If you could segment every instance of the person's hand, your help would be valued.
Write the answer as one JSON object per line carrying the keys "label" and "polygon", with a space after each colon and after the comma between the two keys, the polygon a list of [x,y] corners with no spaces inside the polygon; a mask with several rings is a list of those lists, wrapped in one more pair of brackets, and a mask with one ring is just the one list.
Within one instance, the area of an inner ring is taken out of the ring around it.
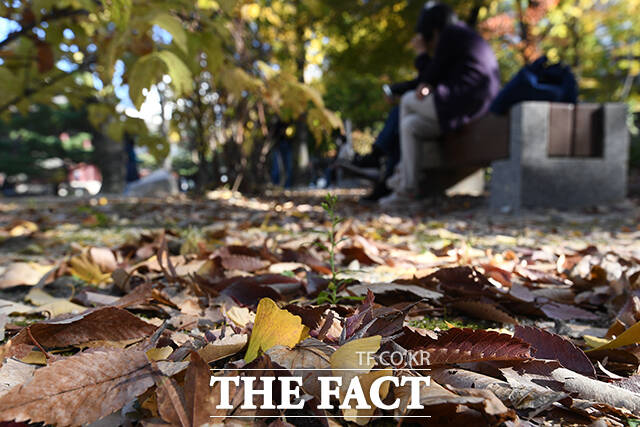
{"label": "person's hand", "polygon": [[416,96],[418,100],[422,100],[423,99],[431,93],[431,89],[429,85],[422,83],[417,87],[416,92]]}
{"label": "person's hand", "polygon": [[384,97],[386,102],[391,105],[395,104],[397,100],[397,98],[394,94],[390,95],[385,94]]}

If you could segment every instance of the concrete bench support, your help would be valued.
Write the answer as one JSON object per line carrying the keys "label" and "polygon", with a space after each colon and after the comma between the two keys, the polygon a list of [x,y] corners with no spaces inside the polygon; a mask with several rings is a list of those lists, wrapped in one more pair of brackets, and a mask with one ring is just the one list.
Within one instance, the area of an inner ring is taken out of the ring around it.
{"label": "concrete bench support", "polygon": [[547,102],[525,102],[513,107],[510,116],[509,159],[493,161],[489,203],[492,210],[500,212],[518,212],[522,206],[570,208],[596,205],[620,201],[626,197],[629,147],[629,134],[626,123],[627,115],[625,104],[602,104],[603,152],[601,157],[549,157],[550,118],[551,104]]}

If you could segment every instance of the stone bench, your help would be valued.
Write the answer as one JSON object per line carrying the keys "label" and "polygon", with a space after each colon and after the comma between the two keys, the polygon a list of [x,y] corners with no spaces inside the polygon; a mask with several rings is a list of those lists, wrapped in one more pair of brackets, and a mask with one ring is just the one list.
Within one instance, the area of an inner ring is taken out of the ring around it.
{"label": "stone bench", "polygon": [[617,103],[595,104],[562,104],[536,101],[522,103],[513,107],[508,117],[488,115],[461,129],[446,136],[442,149],[442,167],[427,171],[427,178],[439,189],[445,188],[480,169],[488,166],[492,167],[489,203],[491,210],[505,212],[516,212],[522,207],[546,207],[569,208],[604,204],[622,200],[626,197],[629,144],[626,105]]}

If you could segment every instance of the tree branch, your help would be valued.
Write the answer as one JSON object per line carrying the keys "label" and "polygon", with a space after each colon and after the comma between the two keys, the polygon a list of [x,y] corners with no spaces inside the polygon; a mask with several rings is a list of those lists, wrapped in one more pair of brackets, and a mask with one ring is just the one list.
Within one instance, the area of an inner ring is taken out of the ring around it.
{"label": "tree branch", "polygon": [[57,10],[43,16],[39,22],[34,22],[30,24],[23,26],[20,30],[9,33],[5,39],[0,42],[0,49],[10,43],[17,38],[24,35],[35,28],[39,26],[44,22],[48,22],[66,18],[81,15],[86,15],[89,13],[87,10],[81,9],[66,8],[64,9]]}
{"label": "tree branch", "polygon": [[45,81],[44,80],[34,88],[26,88],[22,94],[16,96],[4,104],[0,105],[0,114],[10,107],[40,91],[53,85],[59,81],[80,71],[83,71],[96,62],[96,58],[92,56],[87,58],[87,60],[80,64],[75,70],[68,72],[62,72],[55,76]]}

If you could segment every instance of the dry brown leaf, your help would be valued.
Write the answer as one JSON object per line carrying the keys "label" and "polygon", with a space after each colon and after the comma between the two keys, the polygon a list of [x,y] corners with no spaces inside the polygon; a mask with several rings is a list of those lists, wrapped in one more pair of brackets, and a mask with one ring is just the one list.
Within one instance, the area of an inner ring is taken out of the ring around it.
{"label": "dry brown leaf", "polygon": [[157,385],[157,404],[158,410],[162,418],[173,426],[191,427],[191,425],[188,418],[183,390],[181,388],[173,378],[163,377],[156,377],[155,381]]}
{"label": "dry brown leaf", "polygon": [[245,334],[234,334],[226,336],[223,338],[207,344],[202,348],[197,351],[200,357],[208,363],[223,359],[238,353],[245,347],[248,341],[248,336]]}
{"label": "dry brown leaf", "polygon": [[119,409],[153,385],[152,370],[144,351],[113,349],[103,349],[77,354],[37,370],[29,381],[12,389],[10,393],[0,397],[0,420],[9,420],[39,422],[63,426],[88,424],[110,414]]}
{"label": "dry brown leaf", "polygon": [[558,335],[537,328],[522,326],[515,326],[514,337],[519,338],[528,343],[532,346],[532,355],[538,359],[557,360],[566,368],[571,369],[582,374],[595,378],[595,368],[585,353],[571,342]]}
{"label": "dry brown leaf", "polygon": [[242,255],[226,255],[221,257],[223,267],[228,270],[236,270],[243,271],[252,272],[266,268],[270,263],[262,260],[259,258]]}
{"label": "dry brown leaf", "polygon": [[640,395],[617,386],[590,378],[560,366],[557,362],[546,362],[533,360],[519,364],[511,368],[512,374],[522,376],[525,380],[534,381],[538,383],[551,382],[557,384],[565,391],[586,400],[605,404],[620,408],[624,408],[632,412],[636,415],[640,415]]}
{"label": "dry brown leaf", "polygon": [[289,370],[293,376],[298,376],[302,377],[303,385],[305,392],[320,399],[320,384],[317,377],[324,376],[331,376],[330,363],[330,357],[334,350],[329,346],[316,339],[308,338],[292,349],[282,346],[276,346],[269,349],[266,353],[273,362]]}
{"label": "dry brown leaf", "polygon": [[[364,284],[352,285],[347,288],[349,293],[358,296],[366,296],[369,289],[375,296],[390,294],[398,294],[404,296],[407,301],[420,299],[437,300],[443,296],[443,294],[418,286],[414,285],[394,283],[374,283],[370,284]],[[343,292],[342,294],[347,294],[347,292]]]}
{"label": "dry brown leaf", "polygon": [[118,267],[117,259],[114,253],[111,249],[103,247],[93,247],[88,250],[89,256],[94,263],[99,266],[102,272],[109,273],[115,271]]}
{"label": "dry brown leaf", "polygon": [[[436,382],[460,389],[472,389],[489,390],[503,402],[516,409],[532,416],[550,407],[555,403],[567,397],[566,393],[552,390],[541,385],[517,380],[506,374],[507,382],[485,375],[462,369],[451,369],[437,368],[428,372]],[[507,371],[502,370],[503,374]]]}
{"label": "dry brown leaf", "polygon": [[5,394],[13,387],[24,383],[33,376],[36,366],[9,358],[6,360],[0,369],[0,396]]}
{"label": "dry brown leaf", "polygon": [[187,414],[192,426],[198,427],[211,422],[210,414],[215,410],[215,405],[209,384],[211,373],[208,365],[196,352],[192,352],[190,358],[190,363],[185,375],[184,391]]}
{"label": "dry brown leaf", "polygon": [[502,323],[511,324],[518,324],[518,321],[513,317],[502,310],[495,305],[490,303],[479,301],[462,300],[460,301],[456,301],[450,305],[451,307],[464,313],[476,318]]}
{"label": "dry brown leaf", "polygon": [[31,336],[43,347],[65,347],[97,340],[119,341],[151,335],[157,328],[125,310],[115,307],[103,307],[65,319],[37,322],[20,331],[12,340],[12,345],[23,344],[33,344]]}
{"label": "dry brown leaf", "polygon": [[526,360],[531,358],[529,345],[523,341],[506,334],[502,334],[492,331],[465,329],[454,328],[443,332],[436,341],[428,337],[424,337],[423,344],[415,349],[427,352],[429,356],[429,365],[451,364],[478,361],[493,361]]}

